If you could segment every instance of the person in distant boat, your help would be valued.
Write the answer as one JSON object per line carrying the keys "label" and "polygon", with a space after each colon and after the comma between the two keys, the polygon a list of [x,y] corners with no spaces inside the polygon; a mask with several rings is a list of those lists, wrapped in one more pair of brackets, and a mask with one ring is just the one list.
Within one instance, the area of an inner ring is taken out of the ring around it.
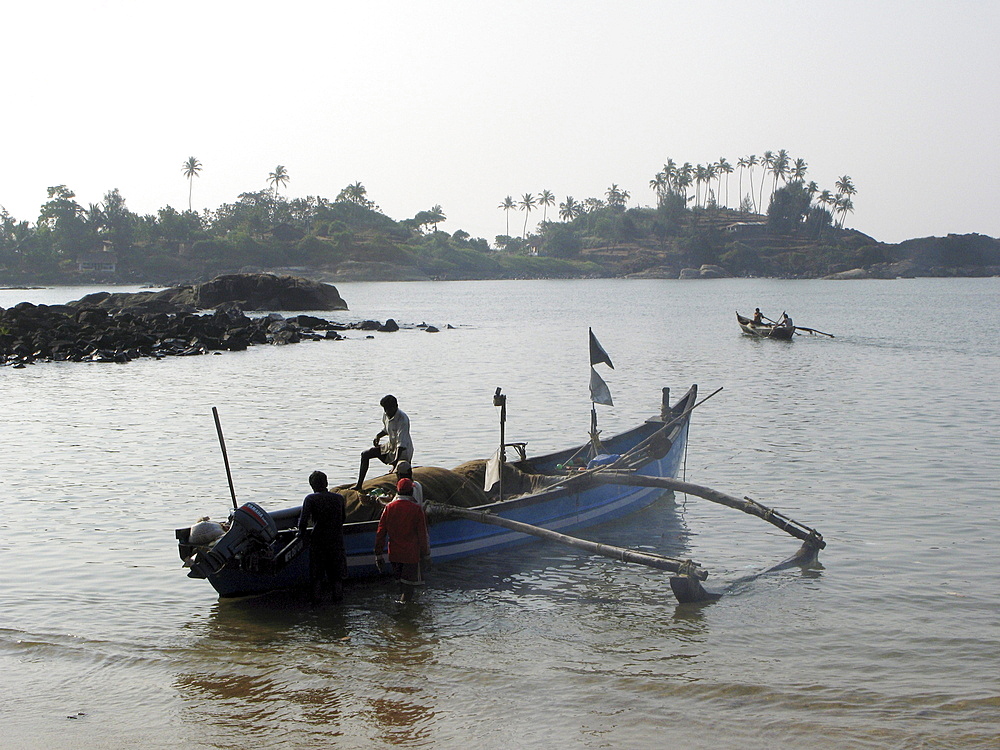
{"label": "person in distant boat", "polygon": [[[410,424],[408,416],[398,406],[397,399],[391,395],[387,395],[380,400],[384,413],[382,418],[383,428],[374,438],[372,447],[362,452],[359,476],[354,489],[361,493],[371,458],[377,458],[384,463],[394,467],[401,460],[412,460],[413,448],[410,432]],[[388,438],[383,447],[379,442],[384,437]]]}
{"label": "person in distant boat", "polygon": [[786,312],[783,312],[778,324],[780,326],[786,328],[794,328],[793,322],[790,316],[788,316]]}
{"label": "person in distant boat", "polygon": [[755,308],[755,310],[752,321],[754,325],[763,325],[763,316],[759,308]]}
{"label": "person in distant boat", "polygon": [[426,517],[424,512],[413,496],[413,481],[404,477],[397,481],[397,497],[384,508],[377,529],[374,549],[376,565],[381,572],[384,566],[383,555],[388,537],[388,556],[400,588],[399,603],[408,603],[414,600],[416,587],[423,584],[421,563],[430,556]]}
{"label": "person in distant boat", "polygon": [[343,531],[346,510],[344,496],[328,491],[328,480],[326,474],[315,470],[309,477],[309,484],[313,491],[303,500],[298,523],[298,536],[305,536],[310,520],[314,525],[308,539],[309,557],[310,596],[313,603],[318,603],[325,591],[330,593],[335,602],[341,601],[343,594],[343,583],[347,570]]}

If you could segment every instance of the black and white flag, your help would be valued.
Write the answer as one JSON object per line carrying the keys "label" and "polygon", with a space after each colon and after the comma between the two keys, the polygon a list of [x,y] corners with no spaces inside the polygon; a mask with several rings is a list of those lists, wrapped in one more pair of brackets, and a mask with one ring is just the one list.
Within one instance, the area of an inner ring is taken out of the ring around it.
{"label": "black and white flag", "polygon": [[590,363],[593,365],[600,363],[605,363],[614,370],[614,367],[609,356],[594,335],[592,329],[589,328]]}

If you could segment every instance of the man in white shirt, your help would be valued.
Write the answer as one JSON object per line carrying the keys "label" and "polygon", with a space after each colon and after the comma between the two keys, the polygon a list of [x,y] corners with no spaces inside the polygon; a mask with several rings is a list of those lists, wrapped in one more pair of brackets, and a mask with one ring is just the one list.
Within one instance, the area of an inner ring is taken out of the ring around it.
{"label": "man in white shirt", "polygon": [[[360,492],[372,458],[377,458],[386,464],[394,467],[401,460],[412,461],[413,447],[410,432],[409,418],[398,406],[397,398],[389,394],[379,400],[384,412],[382,419],[384,428],[373,438],[373,446],[362,453],[359,477],[354,489]],[[388,441],[382,446],[380,441],[384,436]]]}

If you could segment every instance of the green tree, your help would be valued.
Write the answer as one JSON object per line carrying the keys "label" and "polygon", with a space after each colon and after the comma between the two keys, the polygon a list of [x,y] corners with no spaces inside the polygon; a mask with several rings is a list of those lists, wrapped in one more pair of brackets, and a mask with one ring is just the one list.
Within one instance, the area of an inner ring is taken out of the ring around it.
{"label": "green tree", "polygon": [[286,186],[290,179],[286,168],[282,165],[278,165],[273,172],[269,173],[268,182],[272,187],[276,198],[278,196],[279,188],[280,187]]}
{"label": "green tree", "polygon": [[576,233],[569,227],[565,225],[556,224],[547,229],[542,246],[542,250],[545,255],[560,258],[568,258],[577,256],[582,248],[582,242]]}
{"label": "green tree", "polygon": [[[759,164],[758,157],[752,154],[745,158],[746,167],[748,168],[749,181],[750,185],[750,195],[754,213],[759,213],[756,200],[754,195],[753,178],[753,169]],[[741,198],[741,208],[743,204],[743,202]]]}
{"label": "green tree", "polygon": [[612,184],[606,191],[607,203],[608,206],[619,210],[623,210],[630,195],[627,191],[620,188],[616,184]]}
{"label": "green tree", "polygon": [[526,237],[526,230],[528,217],[536,204],[533,194],[529,193],[525,193],[522,197],[518,204],[521,210],[525,212],[525,221],[522,236],[523,241]]}
{"label": "green tree", "polygon": [[440,204],[436,204],[429,210],[430,222],[433,226],[434,231],[436,232],[438,228],[438,224],[445,221],[447,217],[446,217]]}
{"label": "green tree", "polygon": [[809,210],[810,198],[801,181],[795,181],[773,192],[768,210],[768,226],[771,231],[777,234],[792,234],[799,226]]}
{"label": "green tree", "polygon": [[780,177],[783,182],[786,181],[790,170],[790,159],[785,149],[781,149],[774,157],[771,166],[771,170],[773,174],[772,196],[777,187],[777,182]]}
{"label": "green tree", "polygon": [[797,158],[791,168],[791,178],[794,180],[803,181],[808,170],[808,166],[804,159]]}
{"label": "green tree", "polygon": [[852,180],[848,175],[843,175],[836,181],[837,195],[834,205],[834,212],[840,214],[839,226],[842,228],[846,217],[846,213],[853,212],[854,207],[852,198],[857,192]]}
{"label": "green tree", "polygon": [[572,196],[568,196],[564,202],[559,204],[559,216],[564,221],[569,222],[582,215],[585,211],[582,205],[576,201]]}
{"label": "green tree", "polygon": [[497,207],[505,211],[506,225],[506,231],[505,236],[509,236],[509,211],[515,208],[516,205],[512,197],[509,194]]}
{"label": "green tree", "polygon": [[88,252],[93,249],[88,228],[83,218],[84,210],[75,200],[75,193],[64,185],[47,188],[48,201],[42,206],[37,224],[43,236],[49,242],[54,254],[70,258],[81,252]]}
{"label": "green tree", "polygon": [[543,223],[545,223],[547,219],[547,207],[555,204],[555,195],[546,189],[544,189],[538,196],[538,204],[543,207]]}
{"label": "green tree", "polygon": [[[760,163],[765,173],[771,171],[774,163],[774,155],[772,151],[766,150],[761,158]],[[764,178],[762,177],[759,189],[759,195],[756,204],[758,208],[758,213],[760,213],[763,207],[763,201],[762,194],[763,192]]]}
{"label": "green tree", "polygon": [[338,194],[336,200],[338,202],[350,202],[372,210],[376,204],[367,197],[367,191],[364,185],[360,181],[349,185],[342,189]]}
{"label": "green tree", "polygon": [[193,178],[200,175],[199,174],[202,169],[202,163],[195,157],[191,156],[182,166],[184,176],[189,180],[189,210],[192,210],[192,202]]}
{"label": "green tree", "polygon": [[725,205],[728,209],[729,201],[729,191],[728,187],[729,183],[728,178],[730,174],[734,171],[734,167],[729,163],[725,157],[721,157],[716,165],[716,169],[719,179],[719,191],[721,196],[722,190],[722,180],[724,175],[726,182],[725,197]]}

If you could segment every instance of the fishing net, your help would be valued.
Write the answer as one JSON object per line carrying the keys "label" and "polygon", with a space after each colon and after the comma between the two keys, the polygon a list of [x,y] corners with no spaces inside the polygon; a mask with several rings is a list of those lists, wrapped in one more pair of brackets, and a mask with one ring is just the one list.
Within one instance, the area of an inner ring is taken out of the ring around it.
{"label": "fishing net", "polygon": [[[489,494],[483,491],[487,461],[481,459],[467,462],[452,470],[432,466],[414,468],[412,472],[413,479],[422,485],[424,502],[467,507],[480,506],[497,499],[497,487],[493,488]],[[364,494],[358,493],[349,483],[332,489],[345,497],[347,512],[346,522],[376,521],[380,516],[385,503],[394,496],[398,477],[391,473],[366,481],[363,486]],[[505,498],[530,492],[551,483],[551,478],[544,475],[528,473],[506,463],[503,467],[503,490]]]}

